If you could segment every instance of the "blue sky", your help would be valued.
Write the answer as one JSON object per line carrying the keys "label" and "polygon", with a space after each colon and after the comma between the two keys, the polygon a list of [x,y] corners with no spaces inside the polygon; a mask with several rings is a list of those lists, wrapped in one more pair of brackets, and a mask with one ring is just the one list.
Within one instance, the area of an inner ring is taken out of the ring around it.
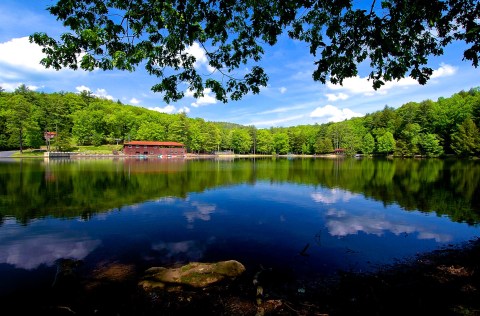
{"label": "blue sky", "polygon": [[[306,44],[281,37],[277,45],[267,48],[262,64],[270,78],[268,87],[262,89],[259,95],[249,94],[240,101],[225,103],[216,101],[211,93],[206,93],[204,97],[196,99],[187,92],[187,97],[176,103],[166,104],[160,94],[151,92],[151,88],[157,81],[157,77],[149,76],[141,66],[134,72],[110,71],[106,72],[98,70],[92,72],[65,70],[57,71],[43,68],[38,62],[42,57],[41,48],[28,42],[28,36],[37,31],[44,31],[53,37],[66,31],[45,9],[54,0],[1,0],[0,5],[0,86],[10,92],[23,83],[33,90],[50,93],[61,91],[78,92],[87,89],[98,96],[167,113],[185,112],[192,118],[202,118],[208,121],[223,121],[265,128],[276,126],[290,126],[338,121],[380,110],[386,105],[396,108],[409,101],[436,100],[440,97],[447,97],[456,92],[480,86],[480,68],[476,69],[468,62],[462,60],[463,46],[458,43],[450,45],[443,56],[431,58],[429,65],[435,70],[431,80],[424,86],[409,78],[390,83],[375,92],[366,78],[369,71],[368,64],[360,65],[358,77],[345,80],[343,86],[313,82],[314,58],[310,55]],[[194,45],[188,50],[197,57],[196,65],[202,73],[209,74],[208,63],[199,46]]]}

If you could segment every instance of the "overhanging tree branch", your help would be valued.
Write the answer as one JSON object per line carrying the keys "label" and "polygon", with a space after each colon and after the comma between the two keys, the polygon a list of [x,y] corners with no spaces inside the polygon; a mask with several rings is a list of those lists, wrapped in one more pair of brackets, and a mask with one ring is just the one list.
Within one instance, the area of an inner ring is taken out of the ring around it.
{"label": "overhanging tree branch", "polygon": [[[211,88],[219,101],[236,100],[250,92],[258,93],[261,87],[267,85],[268,78],[260,65],[264,52],[264,46],[276,44],[279,36],[287,32],[289,37],[309,44],[316,68],[312,79],[322,82],[342,83],[344,79],[358,75],[357,64],[370,59],[372,86],[377,89],[387,81],[410,76],[422,84],[426,83],[433,71],[427,66],[429,57],[443,54],[443,48],[453,41],[462,41],[467,45],[463,58],[478,66],[480,56],[480,2],[476,0],[382,0],[380,9],[375,10],[376,0],[369,6],[355,5],[352,0],[309,1],[275,0],[236,1],[230,0],[165,0],[113,0],[103,1],[81,0],[59,0],[47,10],[72,31],[56,40],[41,32],[30,35],[30,40],[42,46],[46,57],[41,62],[47,67],[93,70],[97,68],[105,70],[116,69],[132,71],[145,61],[147,71],[161,80],[151,89],[163,93],[166,101],[176,101],[185,96],[178,85],[185,81],[195,95],[202,95],[205,88]],[[185,48],[199,42],[204,47],[209,41],[217,50],[208,53],[209,63],[219,71],[219,79],[213,73],[202,77],[195,68],[195,57],[185,53]],[[235,78],[229,73],[246,64],[250,70],[243,78]],[[78,55],[88,52],[79,63]]]}

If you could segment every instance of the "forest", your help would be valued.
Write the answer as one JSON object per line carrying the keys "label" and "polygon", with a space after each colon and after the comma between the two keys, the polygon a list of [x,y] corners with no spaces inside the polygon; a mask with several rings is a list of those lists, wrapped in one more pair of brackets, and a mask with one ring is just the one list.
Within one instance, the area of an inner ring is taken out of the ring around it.
{"label": "forest", "polygon": [[341,147],[347,155],[363,154],[368,155],[392,155],[404,157],[422,156],[437,157],[448,155],[471,157],[480,155],[480,87],[456,93],[449,97],[442,97],[435,101],[409,102],[396,109],[387,105],[381,110],[341,122],[287,127],[274,127],[263,129],[226,122],[212,122],[199,118],[190,118],[184,113],[168,114],[93,96],[88,90],[78,93],[65,92],[51,93],[35,92],[22,85],[12,92],[7,92],[0,87],[0,150],[38,148],[45,146],[44,131],[57,132],[51,143],[52,149],[69,151],[78,146],[110,144],[120,144],[132,140],[173,141],[184,143],[190,153],[211,153],[217,151],[230,150],[240,154],[328,154]]}

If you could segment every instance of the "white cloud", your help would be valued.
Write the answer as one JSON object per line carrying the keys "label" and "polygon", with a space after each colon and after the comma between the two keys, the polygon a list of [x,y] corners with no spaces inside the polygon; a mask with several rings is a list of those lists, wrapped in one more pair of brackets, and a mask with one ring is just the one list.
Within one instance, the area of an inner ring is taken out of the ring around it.
{"label": "white cloud", "polygon": [[77,86],[75,89],[79,92],[87,91],[88,92],[92,90],[88,87],[84,85],[80,85],[82,86]]}
{"label": "white cloud", "polygon": [[204,51],[196,41],[192,46],[187,47],[185,51],[186,53],[195,57],[196,61],[194,65],[195,68],[200,67],[201,63],[202,64],[208,63],[208,60]]}
{"label": "white cloud", "polygon": [[13,71],[6,69],[2,69],[1,64],[0,65],[0,70],[1,70],[0,77],[1,80],[7,80],[11,81],[22,80],[23,78],[21,74],[15,71]]}
{"label": "white cloud", "polygon": [[134,105],[138,105],[140,102],[141,101],[135,98],[131,98],[129,102]]}
{"label": "white cloud", "polygon": [[0,82],[0,87],[1,87],[5,90],[10,92],[15,90],[17,87],[21,85],[21,83],[12,83],[2,82],[1,84]]}
{"label": "white cloud", "polygon": [[275,113],[282,113],[290,111],[296,109],[293,107],[279,107],[281,108],[276,108],[274,109],[261,112],[258,113],[258,115],[272,114]]}
{"label": "white cloud", "polygon": [[281,94],[284,94],[287,90],[287,88],[285,87],[281,87],[279,90]]}
{"label": "white cloud", "polygon": [[346,120],[344,119],[349,119],[353,117],[360,117],[364,115],[364,114],[354,112],[349,109],[340,109],[332,105],[327,105],[323,107],[317,107],[310,115],[310,117],[315,118],[324,118],[328,122],[338,122]]}
{"label": "white cloud", "polygon": [[25,81],[31,81],[32,77],[38,77],[39,74],[56,74],[55,70],[46,68],[40,64],[40,60],[46,56],[41,52],[41,47],[35,44],[30,44],[28,37],[23,37],[19,38],[13,38],[6,42],[0,43],[0,86],[7,91],[13,91],[22,84],[25,84],[30,90],[34,91],[40,88],[40,86],[26,83]]}
{"label": "white cloud", "polygon": [[328,101],[332,101],[333,102],[339,100],[345,100],[349,98],[349,96],[347,94],[343,93],[339,93],[337,94],[326,94],[325,96],[327,97]]}
{"label": "white cloud", "polygon": [[[347,78],[343,80],[343,85],[337,84],[327,83],[327,88],[334,91],[343,91],[354,94],[362,94],[366,96],[371,96],[379,94],[387,94],[389,90],[400,87],[418,86],[419,84],[416,80],[410,77],[403,78],[397,81],[388,81],[379,90],[374,90],[372,86],[372,81],[368,81],[368,77],[361,77],[357,76],[355,77]],[[450,76],[456,73],[457,68],[447,64],[442,63],[440,67],[432,72],[431,79],[438,79],[438,78]],[[336,101],[332,99],[344,93],[341,92],[337,95],[333,94],[328,94],[326,95],[329,101]]]}
{"label": "white cloud", "polygon": [[272,126],[277,125],[277,124],[286,122],[291,121],[302,118],[305,116],[303,115],[296,115],[298,116],[293,116],[285,118],[279,119],[270,120],[253,122],[247,125],[262,126]]}
{"label": "white cloud", "polygon": [[291,79],[295,81],[311,81],[312,77],[312,72],[309,70],[305,71],[300,71],[292,75]]}
{"label": "white cloud", "polygon": [[51,69],[47,69],[42,65],[40,64],[40,60],[45,57],[40,46],[30,43],[28,37],[22,37],[20,38],[14,38],[9,41],[0,44],[0,63],[9,66],[39,72],[49,71],[54,72],[55,70]]}
{"label": "white cloud", "polygon": [[204,49],[197,43],[199,42],[194,42],[193,45],[186,48],[185,53],[187,53],[190,55],[194,56],[196,60],[194,64],[194,67],[198,69],[199,68],[203,65],[208,71],[213,72],[215,71],[215,68],[211,67],[209,64],[209,62]]}
{"label": "white cloud", "polygon": [[[204,105],[215,104],[218,102],[217,101],[213,95],[211,95],[212,92],[210,88],[206,88],[203,93],[204,94],[203,96],[196,99],[196,102],[191,103],[191,106],[196,107],[197,107]],[[194,92],[190,90],[187,90],[185,94],[188,97],[194,97]]]}
{"label": "white cloud", "polygon": [[[24,83],[17,82],[13,83],[3,82],[5,83],[0,83],[0,87],[1,87],[6,91],[12,92],[13,91],[23,84]],[[33,85],[26,85],[26,86],[29,90],[34,91],[38,90],[40,87]]]}
{"label": "white cloud", "polygon": [[[92,93],[93,96],[100,98],[109,100],[113,100],[114,98],[114,97],[108,94],[106,90],[106,89],[101,88],[97,88],[95,92],[96,93]],[[91,89],[88,87],[84,85],[80,85],[82,86],[77,86],[75,89],[80,93],[84,91],[91,92]]]}
{"label": "white cloud", "polygon": [[95,93],[92,94],[97,97],[102,98],[109,100],[113,100],[113,96],[109,95],[105,89],[101,88],[98,88]]}
{"label": "white cloud", "polygon": [[[333,84],[330,82],[327,83],[327,88],[335,91],[339,90],[348,91],[349,93],[358,94],[373,95],[376,91],[372,87],[372,82],[368,80],[368,77],[362,78],[357,76],[355,77],[347,78],[343,80],[343,85],[337,84]],[[382,89],[386,89],[383,86]]]}
{"label": "white cloud", "polygon": [[177,109],[175,106],[171,105],[167,105],[164,107],[156,107],[148,108],[146,109],[153,110],[159,112],[170,114],[177,112],[178,113],[188,113],[190,112],[190,108],[186,107],[182,107],[177,110]]}
{"label": "white cloud", "polygon": [[174,112],[175,112],[176,109],[175,106],[171,105],[167,105],[164,107],[158,107],[148,108],[148,109],[156,111],[170,114]]}
{"label": "white cloud", "polygon": [[[42,52],[42,48],[38,45],[29,42],[28,37],[11,38],[5,42],[0,42],[0,79],[1,85],[5,90],[13,91],[21,82],[30,87],[31,90],[35,90],[45,86],[45,81],[53,81],[57,88],[60,81],[63,83],[67,82],[71,82],[72,77],[78,77],[78,73],[83,76],[88,73],[85,71],[77,71],[67,68],[57,71],[52,68],[47,68],[39,63],[46,55]],[[47,85],[51,87],[49,82]],[[31,84],[26,83],[31,81]]]}
{"label": "white cloud", "polygon": [[294,106],[282,107],[276,108],[269,110],[256,113],[256,115],[263,115],[267,114],[282,113],[297,110],[308,108],[314,106],[318,104],[318,102],[314,101],[315,102],[310,102],[296,105]]}
{"label": "white cloud", "polygon": [[178,108],[178,113],[186,113],[186,114],[190,112],[190,108],[189,108],[185,106],[186,107],[183,107],[179,109]]}
{"label": "white cloud", "polygon": [[458,68],[447,64],[442,63],[440,68],[436,70],[434,70],[431,76],[432,79],[449,76],[453,75],[457,72]]}

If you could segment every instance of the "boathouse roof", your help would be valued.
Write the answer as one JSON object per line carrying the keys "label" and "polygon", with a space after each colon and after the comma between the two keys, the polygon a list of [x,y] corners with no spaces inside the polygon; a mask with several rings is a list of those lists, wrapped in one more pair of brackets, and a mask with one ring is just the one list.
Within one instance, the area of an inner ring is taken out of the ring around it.
{"label": "boathouse roof", "polygon": [[131,141],[123,144],[126,145],[131,145],[150,146],[167,146],[184,147],[184,144],[176,142],[170,142],[150,141]]}

